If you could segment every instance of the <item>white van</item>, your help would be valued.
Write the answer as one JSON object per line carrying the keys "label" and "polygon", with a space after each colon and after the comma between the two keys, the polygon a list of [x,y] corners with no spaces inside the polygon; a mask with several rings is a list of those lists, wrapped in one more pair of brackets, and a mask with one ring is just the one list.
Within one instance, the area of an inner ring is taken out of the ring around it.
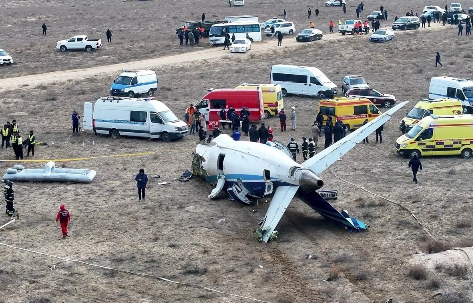
{"label": "white van", "polygon": [[157,77],[155,71],[149,70],[125,70],[112,84],[110,92],[112,96],[127,96],[133,98],[138,95],[145,94],[152,97],[157,89],[158,82]]}
{"label": "white van", "polygon": [[447,98],[461,100],[463,108],[463,113],[473,113],[473,82],[469,79],[462,79],[450,77],[443,76],[441,77],[432,77],[431,80],[429,90],[429,99]]}
{"label": "white van", "polygon": [[244,6],[244,0],[234,0],[234,4],[232,5],[237,6]]}
{"label": "white van", "polygon": [[337,93],[336,85],[331,81],[318,69],[314,67],[297,66],[289,65],[273,65],[271,69],[270,82],[272,84],[279,84],[282,88],[282,92],[283,96],[287,96],[287,94],[292,94],[313,96],[317,96],[320,98],[330,98]]}
{"label": "white van", "polygon": [[187,124],[176,117],[172,111],[163,103],[152,98],[105,97],[101,97],[95,102],[84,102],[83,130],[92,130],[97,134],[104,134],[109,135],[113,138],[118,138],[121,136],[141,137],[153,139],[161,138],[165,142],[182,138],[187,135]]}

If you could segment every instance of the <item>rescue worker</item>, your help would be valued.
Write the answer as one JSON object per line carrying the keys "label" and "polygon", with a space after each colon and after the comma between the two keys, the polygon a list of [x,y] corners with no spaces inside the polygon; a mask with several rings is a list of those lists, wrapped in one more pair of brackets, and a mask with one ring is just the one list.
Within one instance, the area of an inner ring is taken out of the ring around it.
{"label": "rescue worker", "polygon": [[251,113],[245,105],[240,112],[240,115],[243,117],[245,115],[249,117]]}
{"label": "rescue worker", "polygon": [[337,121],[335,124],[335,126],[333,128],[333,135],[334,143],[338,142],[342,137],[343,129],[340,122]]}
{"label": "rescue worker", "polygon": [[11,132],[9,133],[13,133],[12,134],[16,132],[19,132],[19,130],[16,120],[12,120],[11,128]]}
{"label": "rescue worker", "polygon": [[245,114],[243,115],[242,116],[242,130],[245,136],[248,136],[249,128],[249,121],[250,123],[249,116]]}
{"label": "rescue worker", "polygon": [[294,138],[291,138],[291,140],[289,144],[287,146],[291,153],[294,161],[296,161],[296,156],[298,152],[299,154],[299,147],[297,143],[296,143]]}
{"label": "rescue worker", "polygon": [[268,126],[267,131],[268,129],[268,141],[271,141],[272,143],[273,139],[273,130],[271,126]]}
{"label": "rescue worker", "polygon": [[314,141],[316,147],[318,142],[318,138],[319,138],[321,133],[321,129],[316,121],[314,121],[314,123],[311,128],[312,132],[312,137]]}
{"label": "rescue worker", "polygon": [[182,32],[181,30],[178,34],[179,41],[179,45],[182,46],[183,46],[184,34],[183,30]]}
{"label": "rescue worker", "polygon": [[205,13],[203,13],[201,17],[202,23],[204,22],[206,17]]}
{"label": "rescue worker", "polygon": [[282,109],[279,114],[279,116],[281,132],[286,131],[286,118],[287,118],[285,113],[283,109]]}
{"label": "rescue worker", "polygon": [[378,143],[378,137],[379,139],[379,143],[382,143],[382,133],[384,129],[384,125],[382,125],[376,129],[376,143]]}
{"label": "rescue worker", "polygon": [[[369,143],[368,136],[367,137],[363,139],[363,143]],[[364,125],[368,123],[368,119],[365,119],[362,125]]]}
{"label": "rescue worker", "polygon": [[232,125],[235,114],[236,116],[235,112],[235,108],[234,110],[233,106],[229,106],[231,107],[227,110],[227,120],[231,121],[230,124],[230,129],[233,129]]}
{"label": "rescue worker", "polygon": [[291,112],[290,116],[291,124],[291,128],[294,132],[296,129],[296,116],[295,107],[291,107]]}
{"label": "rescue worker", "polygon": [[400,129],[402,134],[405,134],[406,132],[406,124],[404,120],[401,120]]}
{"label": "rescue worker", "polygon": [[309,159],[308,158],[308,143],[305,137],[302,137],[302,142],[301,147],[304,161],[305,160]]}
{"label": "rescue worker", "polygon": [[195,37],[193,32],[191,31],[190,30],[188,34],[189,38],[189,42],[190,46],[194,46],[195,42]]}
{"label": "rescue worker", "polygon": [[316,145],[315,146],[314,142],[312,138],[309,138],[308,146],[309,154],[309,158],[313,157],[315,155],[315,151]]}
{"label": "rescue worker", "polygon": [[197,45],[199,44],[200,32],[198,28],[196,28],[193,32],[193,34],[195,42],[194,44]]}
{"label": "rescue worker", "polygon": [[137,183],[138,195],[140,202],[141,200],[145,201],[145,190],[147,186],[148,178],[148,176],[144,173],[144,169],[140,169],[138,174],[136,175],[135,180]]}
{"label": "rescue worker", "polygon": [[278,46],[281,46],[282,45],[283,35],[281,31],[279,31],[277,32]]}
{"label": "rescue worker", "polygon": [[319,128],[320,130],[321,128],[323,123],[324,117],[323,119],[323,114],[321,112],[320,110],[316,117],[316,121]]}
{"label": "rescue worker", "polygon": [[224,48],[223,50],[228,49],[229,51],[230,42],[230,38],[228,32],[226,35],[225,33]]}
{"label": "rescue worker", "polygon": [[458,36],[463,35],[462,32],[463,34],[463,26],[461,22],[461,20],[458,25]]}
{"label": "rescue worker", "polygon": [[42,27],[42,31],[43,35],[46,35],[47,29],[47,27],[45,23],[43,23]]}
{"label": "rescue worker", "polygon": [[113,42],[111,41],[112,35],[112,31],[111,33],[110,29],[107,29],[106,33],[107,41],[109,42]]}
{"label": "rescue worker", "polygon": [[234,127],[234,130],[232,134],[232,137],[234,141],[239,141],[241,137],[241,133],[238,128],[239,127]]}
{"label": "rescue worker", "polygon": [[364,28],[365,34],[368,34],[369,32],[369,24],[367,20],[365,20],[364,24]]}
{"label": "rescue worker", "polygon": [[78,113],[75,111],[73,111],[73,113],[71,117],[73,129],[73,134],[76,133],[78,134],[79,122],[80,117]]}
{"label": "rescue worker", "polygon": [[251,142],[258,142],[259,140],[259,133],[257,129],[256,125],[252,125],[249,131],[249,138]]}
{"label": "rescue worker", "polygon": [[415,154],[409,162],[408,167],[410,167],[412,170],[413,176],[413,180],[417,185],[417,174],[419,169],[422,170],[422,165],[420,160],[419,160],[417,155]]}
{"label": "rescue worker", "polygon": [[233,128],[240,128],[241,126],[241,120],[239,116],[235,113],[234,112],[232,123]]}
{"label": "rescue worker", "polygon": [[[228,120],[227,119],[227,110],[226,112],[225,108],[222,108],[219,112],[220,119],[224,121]],[[222,128],[225,129],[226,122],[224,122],[220,121],[220,125],[222,125]]]}
{"label": "rescue worker", "polygon": [[[334,24],[332,20],[329,22],[329,31],[331,35],[333,32],[333,30]],[[339,25],[341,25],[341,21],[339,19]]]}
{"label": "rescue worker", "polygon": [[329,124],[327,124],[324,129],[325,135],[325,148],[327,148],[332,144],[332,140],[333,128],[331,123]]}
{"label": "rescue worker", "polygon": [[436,61],[435,66],[437,67],[438,64],[440,64],[440,66],[443,66],[441,62],[439,61],[441,61],[441,57],[439,52],[437,52],[436,55]]}
{"label": "rescue worker", "polygon": [[204,128],[200,126],[200,123],[199,125],[199,129],[198,133],[199,139],[200,142],[204,141],[206,137],[206,133],[204,129],[202,129]]}
{"label": "rescue worker", "polygon": [[194,106],[192,105],[194,104],[190,104],[190,105],[186,110],[187,115],[188,113],[189,119],[188,124],[190,127],[190,117],[194,114],[196,110]]}
{"label": "rescue worker", "polygon": [[259,135],[260,143],[265,144],[267,142],[269,134],[267,128],[266,128],[264,123],[262,123],[261,126],[258,131]]}
{"label": "rescue worker", "polygon": [[215,123],[212,133],[213,138],[214,138],[218,137],[221,133],[221,132],[218,126],[217,127]]}
{"label": "rescue worker", "polygon": [[6,123],[1,131],[2,139],[2,144],[1,146],[3,149],[4,145],[6,149],[11,146],[10,145],[9,139],[10,141],[10,130],[7,124]]}
{"label": "rescue worker", "polygon": [[189,41],[189,33],[186,28],[186,26],[183,31],[184,33],[185,41],[185,45],[188,45]]}
{"label": "rescue worker", "polygon": [[15,133],[14,132],[11,138],[11,143],[15,156],[16,159],[18,159],[17,156],[18,158],[18,153],[17,134]]}
{"label": "rescue worker", "polygon": [[35,137],[33,133],[33,130],[31,130],[29,135],[28,138],[28,145],[27,156],[28,158],[31,151],[32,155],[33,157],[34,155],[34,151],[36,142],[35,141]]}
{"label": "rescue worker", "polygon": [[6,214],[10,216],[13,216],[15,212],[14,205],[14,192],[12,187],[14,182],[7,180],[3,182],[5,183],[4,187],[4,197],[6,205]]}
{"label": "rescue worker", "polygon": [[57,214],[56,218],[56,222],[60,222],[61,229],[63,237],[64,240],[68,235],[68,225],[71,219],[70,213],[69,212],[65,207],[65,205],[60,205],[60,209]]}

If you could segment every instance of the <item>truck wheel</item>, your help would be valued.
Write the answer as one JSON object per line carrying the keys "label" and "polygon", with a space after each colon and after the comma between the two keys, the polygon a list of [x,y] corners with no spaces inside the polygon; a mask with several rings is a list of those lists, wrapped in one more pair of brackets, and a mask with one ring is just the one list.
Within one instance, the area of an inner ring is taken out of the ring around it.
{"label": "truck wheel", "polygon": [[288,93],[287,95],[287,90],[286,89],[282,89],[282,95],[283,97],[287,97]]}
{"label": "truck wheel", "polygon": [[268,111],[264,111],[264,119],[269,119],[271,117],[271,113]]}
{"label": "truck wheel", "polygon": [[63,46],[60,46],[60,51],[63,52],[67,51],[67,47],[65,45],[61,45]]}
{"label": "truck wheel", "polygon": [[118,130],[114,129],[110,131],[110,137],[114,139],[118,139],[120,136],[120,134]]}
{"label": "truck wheel", "polygon": [[343,35],[347,34],[345,32],[341,32],[342,36]]}
{"label": "truck wheel", "polygon": [[323,92],[319,92],[318,94],[318,98],[320,99],[324,99],[325,98],[325,94]]}
{"label": "truck wheel", "polygon": [[154,95],[154,90],[152,89],[150,89],[147,93],[148,96],[151,97]]}
{"label": "truck wheel", "polygon": [[348,132],[350,132],[351,131],[350,126],[349,124],[345,124],[345,127]]}
{"label": "truck wheel", "polygon": [[383,106],[386,108],[390,108],[391,106],[391,102],[389,101],[384,101]]}
{"label": "truck wheel", "polygon": [[289,33],[289,35],[292,35],[293,34],[293,30],[290,30]]}
{"label": "truck wheel", "polygon": [[92,51],[92,47],[90,46],[86,46],[85,49],[86,52],[91,52]]}
{"label": "truck wheel", "polygon": [[129,91],[128,93],[128,97],[130,98],[134,98],[135,97],[135,93],[133,91]]}
{"label": "truck wheel", "polygon": [[462,150],[461,155],[464,159],[469,159],[472,155],[472,150],[468,148],[466,148]]}
{"label": "truck wheel", "polygon": [[413,155],[417,155],[417,158],[420,158],[421,156],[421,154],[419,150],[413,150],[409,152],[409,158],[411,158],[411,159],[415,156]]}
{"label": "truck wheel", "polygon": [[167,133],[162,133],[161,138],[163,142],[170,142],[171,140],[171,136]]}

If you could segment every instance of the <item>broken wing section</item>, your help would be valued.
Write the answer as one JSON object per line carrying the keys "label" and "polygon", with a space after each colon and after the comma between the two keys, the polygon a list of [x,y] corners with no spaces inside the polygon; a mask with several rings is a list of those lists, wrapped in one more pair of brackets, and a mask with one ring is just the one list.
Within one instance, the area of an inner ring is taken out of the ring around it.
{"label": "broken wing section", "polygon": [[354,218],[349,216],[347,211],[345,209],[341,212],[338,211],[316,192],[312,192],[308,193],[302,190],[298,190],[296,196],[309,206],[320,214],[325,218],[339,224],[343,225],[351,231],[354,230],[360,231],[366,229],[366,225],[362,222]]}
{"label": "broken wing section", "polygon": [[282,216],[298,190],[299,186],[279,186],[276,190],[266,214],[266,215],[261,224],[261,228],[257,232],[258,238],[260,241],[267,242],[271,239],[275,237],[275,230]]}

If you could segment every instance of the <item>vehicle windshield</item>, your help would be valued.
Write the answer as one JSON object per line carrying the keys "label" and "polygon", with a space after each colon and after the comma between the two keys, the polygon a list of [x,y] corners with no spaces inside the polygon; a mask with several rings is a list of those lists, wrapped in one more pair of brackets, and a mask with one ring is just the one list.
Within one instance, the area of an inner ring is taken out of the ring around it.
{"label": "vehicle windshield", "polygon": [[399,18],[396,22],[397,23],[407,23],[409,20],[409,18],[401,18],[403,17]]}
{"label": "vehicle windshield", "polygon": [[174,115],[174,113],[172,111],[168,110],[169,111],[159,112],[159,114],[162,118],[164,122],[176,122],[180,120]]}
{"label": "vehicle windshield", "polygon": [[423,129],[421,126],[417,125],[415,125],[409,132],[405,134],[406,136],[407,137],[411,139],[415,138]]}
{"label": "vehicle windshield", "polygon": [[365,80],[362,78],[353,78],[351,79],[350,80],[350,85],[353,85],[366,84]]}
{"label": "vehicle windshield", "polygon": [[114,83],[119,84],[126,85],[130,85],[132,80],[132,77],[124,76],[119,76],[115,81]]}
{"label": "vehicle windshield", "polygon": [[308,29],[304,30],[300,33],[303,34],[311,34],[312,32],[312,30]]}
{"label": "vehicle windshield", "polygon": [[185,22],[185,26],[188,28],[191,28],[198,27],[197,23],[193,22]]}
{"label": "vehicle windshield", "polygon": [[350,25],[350,24],[354,24],[354,21],[352,20],[347,20],[345,23],[345,24]]}
{"label": "vehicle windshield", "polygon": [[452,2],[451,7],[459,7],[462,6],[458,3],[453,3]]}
{"label": "vehicle windshield", "polygon": [[466,98],[470,99],[473,98],[473,87],[465,87],[464,89],[463,87],[463,91],[464,93]]}
{"label": "vehicle windshield", "polygon": [[373,34],[384,35],[386,34],[386,30],[378,30]]}
{"label": "vehicle windshield", "polygon": [[282,23],[276,23],[272,25],[275,27],[275,28],[283,26],[282,25]]}
{"label": "vehicle windshield", "polygon": [[213,26],[210,28],[209,35],[212,36],[218,36],[222,35],[223,29],[223,27],[221,26]]}
{"label": "vehicle windshield", "polygon": [[8,54],[4,51],[0,51],[0,56],[7,56]]}
{"label": "vehicle windshield", "polygon": [[414,108],[407,114],[407,118],[416,119],[422,119],[427,111],[423,109],[419,108]]}
{"label": "vehicle windshield", "polygon": [[235,44],[246,44],[246,41],[244,40],[236,40],[232,43]]}
{"label": "vehicle windshield", "polygon": [[369,15],[378,15],[378,13],[377,12],[373,12]]}

